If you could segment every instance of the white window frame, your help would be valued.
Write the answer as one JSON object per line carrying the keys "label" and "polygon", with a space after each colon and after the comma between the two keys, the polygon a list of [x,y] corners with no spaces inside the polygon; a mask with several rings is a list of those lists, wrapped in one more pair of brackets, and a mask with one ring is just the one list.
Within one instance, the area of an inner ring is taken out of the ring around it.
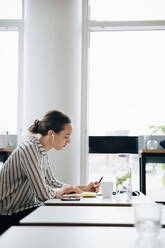
{"label": "white window frame", "polygon": [[21,129],[22,125],[22,116],[23,90],[23,62],[24,36],[24,1],[22,1],[22,19],[0,19],[0,31],[18,31],[19,39],[19,46],[18,50],[19,54],[18,63],[18,93],[17,112],[17,137],[18,137],[22,136],[20,135],[22,131]]}
{"label": "white window frame", "polygon": [[90,45],[90,32],[97,32],[120,31],[142,31],[165,30],[165,20],[159,21],[117,21],[97,21],[89,20],[89,13],[90,11],[88,5],[88,0],[83,0],[83,11],[82,41],[82,74],[81,103],[81,176],[80,181],[82,185],[88,183],[88,153],[89,148],[88,145],[88,105],[89,101],[88,96],[88,77],[89,59],[88,61],[89,52],[88,52]]}

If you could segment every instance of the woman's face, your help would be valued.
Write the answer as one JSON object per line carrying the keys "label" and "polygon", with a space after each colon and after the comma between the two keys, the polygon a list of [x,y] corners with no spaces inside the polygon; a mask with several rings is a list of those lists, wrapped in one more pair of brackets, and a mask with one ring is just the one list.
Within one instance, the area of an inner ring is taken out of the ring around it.
{"label": "woman's face", "polygon": [[52,136],[52,144],[53,148],[57,149],[55,150],[60,150],[64,148],[69,142],[70,144],[70,137],[72,132],[72,128],[71,124],[65,124],[64,129],[59,133],[58,134],[56,133],[52,134],[55,136]]}

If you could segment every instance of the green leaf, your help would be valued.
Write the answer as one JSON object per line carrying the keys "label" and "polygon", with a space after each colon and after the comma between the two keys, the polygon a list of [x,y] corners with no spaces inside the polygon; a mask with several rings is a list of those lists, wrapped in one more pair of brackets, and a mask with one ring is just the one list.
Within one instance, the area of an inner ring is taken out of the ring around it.
{"label": "green leaf", "polygon": [[163,185],[165,186],[165,174],[162,178]]}
{"label": "green leaf", "polygon": [[155,126],[151,125],[149,126],[150,130],[151,128],[155,128]]}
{"label": "green leaf", "polygon": [[158,127],[154,127],[156,128],[151,132],[151,136],[152,135],[158,131],[160,129]]}
{"label": "green leaf", "polygon": [[154,175],[155,174],[156,164],[153,164],[152,167],[152,175]]}
{"label": "green leaf", "polygon": [[153,126],[155,125],[151,125],[150,124],[149,129],[152,129],[151,134],[152,135],[158,131],[161,130],[164,134],[165,132],[165,125]]}
{"label": "green leaf", "polygon": [[163,164],[165,163],[161,164],[162,170],[165,170],[165,164]]}
{"label": "green leaf", "polygon": [[160,127],[163,133],[165,133],[165,126],[162,126]]}
{"label": "green leaf", "polygon": [[131,173],[129,170],[125,175],[117,179],[117,184],[116,182],[117,186],[120,184],[121,184],[128,179],[131,178]]}

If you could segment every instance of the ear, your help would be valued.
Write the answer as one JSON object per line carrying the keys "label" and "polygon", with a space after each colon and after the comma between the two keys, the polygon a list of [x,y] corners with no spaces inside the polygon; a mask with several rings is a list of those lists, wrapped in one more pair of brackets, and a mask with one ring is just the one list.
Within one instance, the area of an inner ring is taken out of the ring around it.
{"label": "ear", "polygon": [[49,130],[48,132],[48,136],[53,136],[54,135],[54,131],[53,130]]}

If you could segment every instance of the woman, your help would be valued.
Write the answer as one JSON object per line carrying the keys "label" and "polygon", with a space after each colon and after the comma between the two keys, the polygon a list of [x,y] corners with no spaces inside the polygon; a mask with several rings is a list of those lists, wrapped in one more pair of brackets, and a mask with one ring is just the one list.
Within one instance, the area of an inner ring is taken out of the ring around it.
{"label": "woman", "polygon": [[0,172],[0,223],[7,223],[7,226],[18,223],[20,219],[28,214],[48,199],[55,198],[60,198],[62,194],[71,192],[80,193],[84,191],[93,191],[98,192],[99,188],[99,182],[93,182],[86,186],[74,186],[63,184],[55,178],[50,166],[49,163],[47,152],[53,148],[57,150],[63,149],[66,145],[70,143],[70,137],[72,132],[71,119],[63,113],[58,111],[48,111],[40,122],[38,119],[34,123],[28,130],[33,134],[40,134],[40,138],[33,136],[24,142],[15,149],[3,166]]}

